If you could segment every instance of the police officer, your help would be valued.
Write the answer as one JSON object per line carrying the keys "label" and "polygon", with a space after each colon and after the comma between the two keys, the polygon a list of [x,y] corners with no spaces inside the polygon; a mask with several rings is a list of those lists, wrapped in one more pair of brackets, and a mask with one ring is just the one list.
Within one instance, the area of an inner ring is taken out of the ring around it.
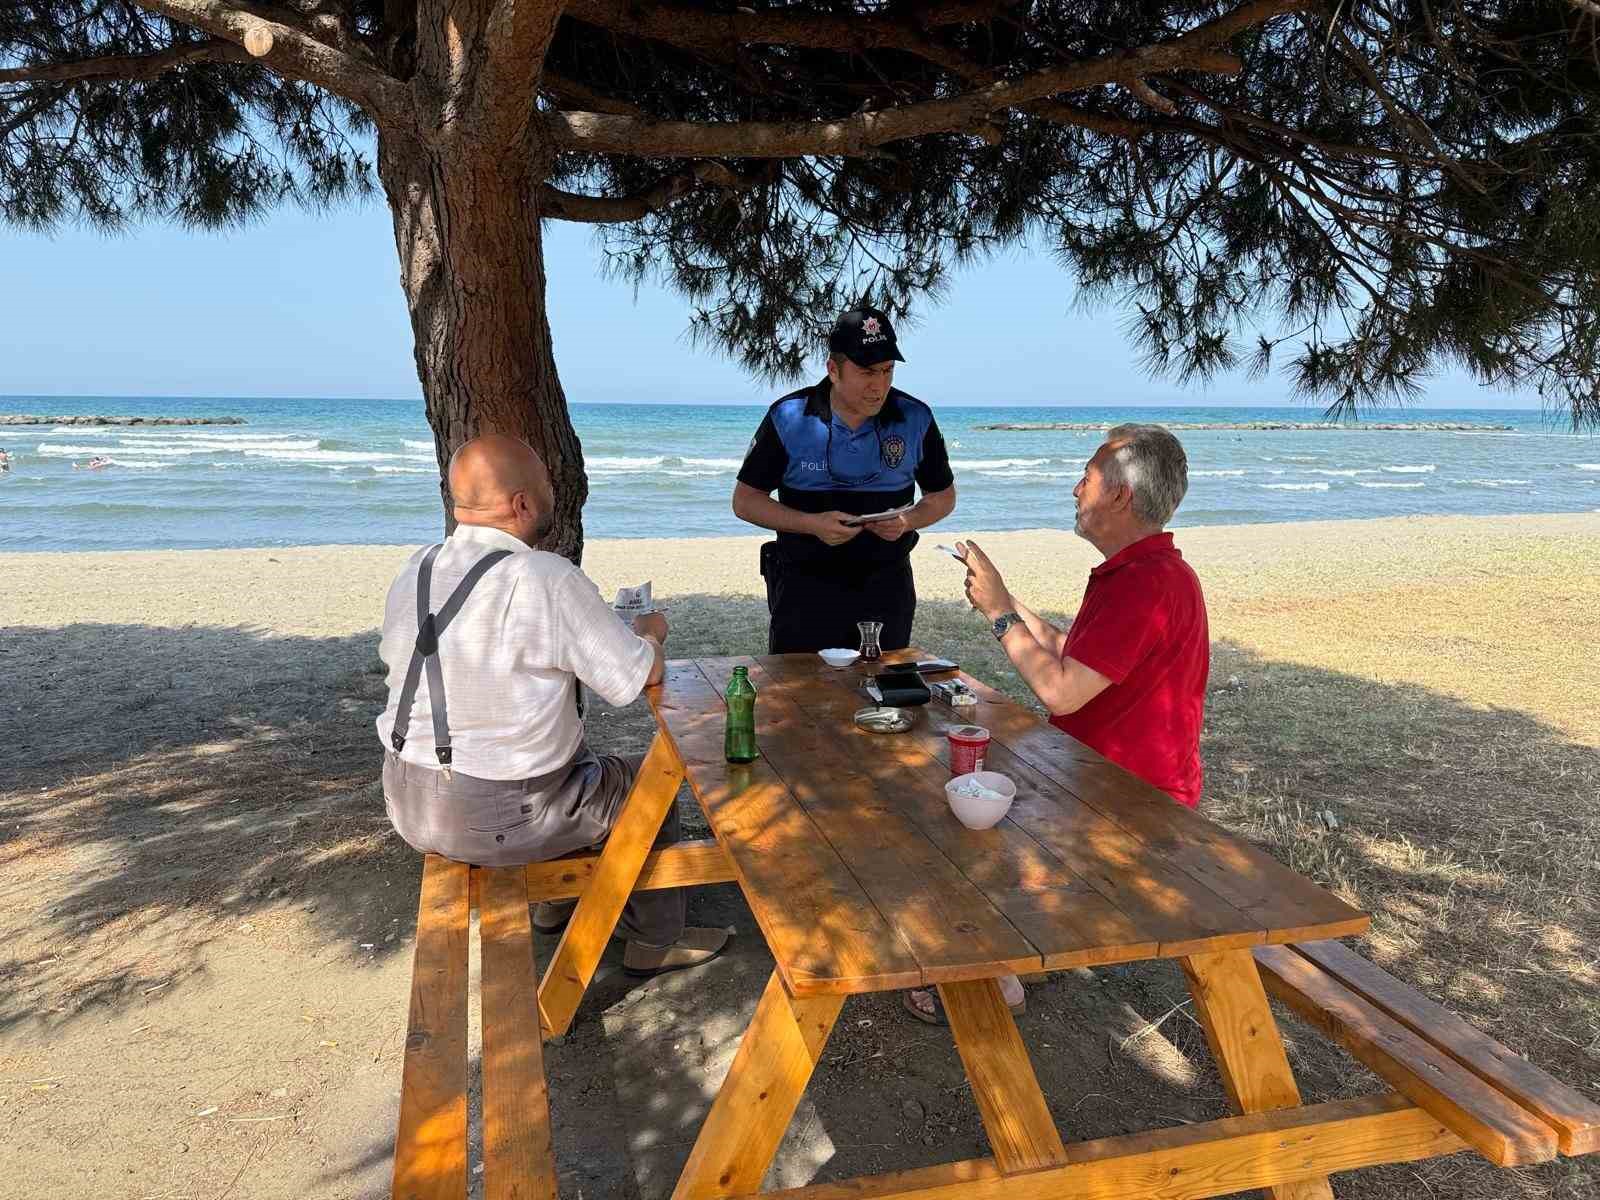
{"label": "police officer", "polygon": [[[919,538],[915,531],[945,518],[955,507],[956,493],[944,441],[928,405],[891,385],[895,362],[904,361],[887,315],[865,306],[841,313],[830,335],[826,379],[777,399],[763,419],[741,468],[732,499],[733,513],[743,520],[777,532],[777,540],[762,545],[761,562],[770,612],[769,653],[792,653],[859,645],[858,621],[882,621],[880,644],[885,651],[908,646],[916,601],[909,555]],[[852,519],[903,507],[905,511],[860,525]]]}

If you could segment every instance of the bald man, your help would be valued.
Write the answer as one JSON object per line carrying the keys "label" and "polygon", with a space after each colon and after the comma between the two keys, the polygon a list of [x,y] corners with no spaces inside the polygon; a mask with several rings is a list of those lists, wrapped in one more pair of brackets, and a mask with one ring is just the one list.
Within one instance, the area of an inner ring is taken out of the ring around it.
{"label": "bald man", "polygon": [[[588,749],[575,700],[578,681],[613,705],[627,704],[662,677],[667,623],[660,613],[636,617],[631,629],[618,618],[591,581],[567,559],[533,548],[549,530],[554,509],[550,478],[539,456],[525,443],[502,435],[484,435],[461,446],[448,471],[457,528],[442,544],[419,551],[407,561],[388,593],[380,652],[388,668],[389,702],[376,727],[387,749],[383,771],[386,810],[395,830],[416,850],[485,866],[519,865],[596,847],[606,839],[643,760],[596,755]],[[698,965],[717,955],[727,940],[725,930],[685,927],[685,899],[681,890],[657,890],[633,895],[619,920],[627,972],[643,976]],[[568,905],[541,904],[533,920],[542,933],[560,930],[572,910]],[[678,840],[676,810],[664,824],[658,845]]]}

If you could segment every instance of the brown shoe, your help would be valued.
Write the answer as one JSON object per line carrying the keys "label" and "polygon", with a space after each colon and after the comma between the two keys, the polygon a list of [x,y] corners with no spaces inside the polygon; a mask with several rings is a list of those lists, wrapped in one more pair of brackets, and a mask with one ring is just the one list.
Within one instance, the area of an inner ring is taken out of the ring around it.
{"label": "brown shoe", "polygon": [[630,976],[645,977],[701,965],[716,957],[725,947],[730,937],[730,931],[716,928],[688,927],[673,944],[663,947],[655,947],[631,940],[626,943],[623,962],[625,972]]}

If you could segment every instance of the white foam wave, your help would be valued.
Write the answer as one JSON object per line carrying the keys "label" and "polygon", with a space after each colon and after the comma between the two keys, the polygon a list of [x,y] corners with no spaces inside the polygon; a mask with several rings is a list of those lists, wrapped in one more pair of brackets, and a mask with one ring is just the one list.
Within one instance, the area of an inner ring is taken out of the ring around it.
{"label": "white foam wave", "polygon": [[1489,487],[1515,486],[1531,484],[1532,480],[1505,478],[1501,479],[1477,479],[1457,480],[1458,483]]}
{"label": "white foam wave", "polygon": [[419,440],[403,439],[403,444],[406,448],[433,451],[435,448],[433,441],[423,441]]}
{"label": "white foam wave", "polygon": [[1333,469],[1309,468],[1306,473],[1340,477],[1352,477],[1360,475],[1374,474],[1378,473],[1377,469]]}
{"label": "white foam wave", "polygon": [[296,450],[305,451],[318,449],[320,443],[315,439],[300,440],[294,439],[271,440],[267,439],[240,443],[218,440],[197,438],[174,442],[147,440],[123,440],[119,443],[125,448],[148,452],[170,451],[174,453],[224,453],[245,450]]}
{"label": "white foam wave", "polygon": [[1033,459],[952,460],[950,464],[953,469],[960,470],[987,471],[999,469],[1042,466],[1049,462],[1049,458],[1037,458]]}
{"label": "white foam wave", "polygon": [[1002,470],[983,471],[977,472],[986,478],[1048,479],[1074,478],[1079,472],[1071,471],[1039,471],[1020,469],[1006,469]]}
{"label": "white foam wave", "polygon": [[1414,489],[1426,487],[1424,483],[1419,482],[1411,483],[1389,482],[1373,482],[1357,481],[1356,486],[1373,489]]}
{"label": "white foam wave", "polygon": [[1383,471],[1390,473],[1404,474],[1431,473],[1437,469],[1435,464],[1426,464],[1424,465],[1402,465],[1384,466]]}
{"label": "white foam wave", "polygon": [[665,456],[658,455],[651,457],[617,457],[599,456],[587,460],[587,467],[596,470],[638,470],[659,467],[665,462]]}
{"label": "white foam wave", "polygon": [[66,457],[108,455],[117,452],[118,448],[114,446],[96,446],[53,444],[44,444],[37,447],[37,453],[42,456],[51,457]]}
{"label": "white foam wave", "polygon": [[1241,469],[1235,470],[1193,470],[1188,473],[1190,477],[1236,477],[1245,475],[1246,471]]}
{"label": "white foam wave", "polygon": [[1312,462],[1320,460],[1318,455],[1285,455],[1281,457],[1284,461],[1301,462]]}
{"label": "white foam wave", "polygon": [[247,456],[302,463],[364,463],[400,459],[400,455],[390,453],[345,451],[313,450],[287,451],[243,448],[241,452]]}
{"label": "white foam wave", "polygon": [[689,467],[716,468],[716,473],[727,470],[737,470],[742,464],[742,460],[729,458],[702,458],[684,457],[677,460],[682,464]]}
{"label": "white foam wave", "polygon": [[[211,441],[233,443],[246,443],[281,440],[287,438],[304,436],[291,431],[239,433],[219,432],[213,427],[171,427],[149,428],[125,427],[98,427],[107,435],[122,438],[195,441]],[[81,426],[77,432],[82,433]]]}
{"label": "white foam wave", "polygon": [[1325,491],[1329,490],[1330,485],[1324,482],[1314,483],[1278,483],[1257,485],[1266,489],[1275,490],[1318,491]]}
{"label": "white foam wave", "polygon": [[1600,471],[1600,463],[1580,463],[1573,466],[1577,469],[1587,471]]}
{"label": "white foam wave", "polygon": [[113,457],[108,460],[112,466],[136,469],[143,469],[160,470],[176,464],[169,462],[134,459],[126,459]]}
{"label": "white foam wave", "polygon": [[724,471],[716,469],[707,470],[697,469],[667,469],[661,472],[665,476],[682,478],[713,477],[724,475]]}
{"label": "white foam wave", "polygon": [[382,473],[435,474],[434,468],[411,467],[387,465],[375,465],[372,470]]}

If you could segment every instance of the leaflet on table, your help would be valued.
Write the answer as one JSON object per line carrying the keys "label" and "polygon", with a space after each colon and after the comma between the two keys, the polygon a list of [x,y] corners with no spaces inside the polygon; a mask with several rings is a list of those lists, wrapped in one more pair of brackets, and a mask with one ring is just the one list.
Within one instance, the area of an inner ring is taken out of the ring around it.
{"label": "leaflet on table", "polygon": [[634,617],[655,612],[652,599],[652,581],[648,581],[636,587],[619,587],[613,606],[615,612],[625,620],[630,620]]}
{"label": "leaflet on table", "polygon": [[854,516],[844,520],[842,524],[853,527],[859,526],[890,519],[911,509],[914,505],[909,503],[904,505],[877,513]]}

